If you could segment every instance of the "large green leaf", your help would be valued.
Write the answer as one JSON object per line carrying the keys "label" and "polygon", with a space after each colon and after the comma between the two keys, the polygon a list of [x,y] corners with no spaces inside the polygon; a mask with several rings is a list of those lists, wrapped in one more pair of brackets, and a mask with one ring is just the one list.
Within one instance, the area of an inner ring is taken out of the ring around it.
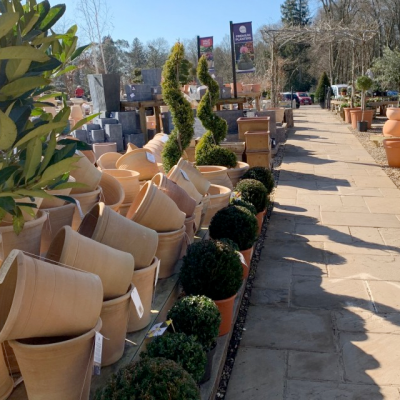
{"label": "large green leaf", "polygon": [[15,207],[15,202],[13,198],[8,196],[6,197],[0,197],[0,208],[1,208],[8,212],[13,212]]}
{"label": "large green leaf", "polygon": [[40,163],[42,154],[42,141],[37,137],[29,141],[27,148],[27,152],[23,175],[26,181],[28,181],[34,176],[37,169]]}
{"label": "large green leaf", "polygon": [[30,67],[29,72],[35,75],[38,75],[38,73],[49,71],[52,71],[61,65],[63,64],[56,58],[52,56],[51,55],[49,60],[43,63],[33,62]]}
{"label": "large green leaf", "polygon": [[0,60],[19,59],[26,59],[31,61],[44,62],[49,60],[49,57],[43,52],[30,46],[13,46],[11,47],[0,48]]}
{"label": "large green leaf", "polygon": [[69,172],[74,169],[74,164],[80,159],[77,157],[73,157],[71,158],[65,159],[56,164],[49,166],[43,173],[40,181],[32,188],[41,188],[45,186],[52,180],[64,174]]}
{"label": "large green leaf", "polygon": [[13,144],[16,139],[17,135],[17,128],[13,121],[4,113],[0,109],[0,150],[6,150],[10,148]]}
{"label": "large green leaf", "polygon": [[1,38],[7,34],[19,20],[19,14],[17,13],[7,13],[0,15],[0,38]]}
{"label": "large green leaf", "polygon": [[50,9],[50,5],[49,1],[45,0],[44,0],[37,5],[37,10],[40,16],[38,21],[36,25],[35,24],[35,29],[40,29],[39,27],[42,22],[46,17],[46,16]]}
{"label": "large green leaf", "polygon": [[13,216],[13,226],[14,232],[18,235],[22,230],[24,226],[25,221],[20,208],[18,207],[16,207],[16,215]]}
{"label": "large green leaf", "polygon": [[77,68],[77,66],[73,65],[71,65],[56,73],[53,77],[54,78],[56,78],[72,71],[76,70]]}
{"label": "large green leaf", "polygon": [[8,80],[11,81],[15,79],[19,78],[26,74],[26,73],[29,69],[31,62],[31,61],[23,59],[21,60],[10,60],[7,62],[6,69],[6,75]]}
{"label": "large green leaf", "polygon": [[95,113],[97,114],[93,114],[85,118],[84,118],[76,123],[72,129],[69,130],[72,131],[73,131],[78,129],[95,118],[101,114],[99,113]]}
{"label": "large green leaf", "polygon": [[92,150],[93,150],[92,146],[82,141],[80,141],[73,139],[62,139],[57,142],[60,145],[66,145],[74,143],[77,144],[77,150],[81,151]]}
{"label": "large green leaf", "polygon": [[71,56],[71,61],[72,61],[81,55],[83,52],[84,51],[90,47],[91,47],[91,44],[87,44],[87,45],[82,46],[76,49],[74,52]]}
{"label": "large green leaf", "polygon": [[55,151],[57,143],[56,138],[56,134],[52,133],[48,142],[47,148],[45,153],[39,170],[39,174],[41,174],[47,167]]}
{"label": "large green leaf", "polygon": [[26,197],[34,197],[45,198],[50,199],[54,197],[43,190],[35,190],[23,189],[19,189],[15,192],[19,195]]}
{"label": "large green leaf", "polygon": [[58,122],[54,123],[50,123],[42,125],[38,127],[31,131],[19,140],[15,145],[15,147],[18,147],[32,139],[36,137],[39,137],[44,135],[48,135],[52,130],[64,127],[65,126],[65,122]]}
{"label": "large green leaf", "polygon": [[39,76],[35,77],[24,77],[16,80],[4,86],[1,91],[2,95],[14,98],[18,97],[27,92],[39,86],[42,86],[50,83],[50,80],[44,78]]}
{"label": "large green leaf", "polygon": [[67,182],[57,185],[53,186],[52,189],[56,189],[58,190],[70,188],[88,188],[88,185],[83,183],[77,182]]}
{"label": "large green leaf", "polygon": [[4,184],[12,175],[19,167],[15,165],[11,165],[4,168],[0,169],[0,186]]}
{"label": "large green leaf", "polygon": [[60,4],[51,8],[48,12],[46,16],[42,21],[38,28],[44,31],[48,30],[62,17],[65,12],[66,8],[65,4]]}
{"label": "large green leaf", "polygon": [[77,149],[77,144],[76,142],[65,146],[61,149],[56,151],[49,165],[55,164],[59,162],[64,159],[72,157],[75,153]]}
{"label": "large green leaf", "polygon": [[25,25],[21,33],[24,37],[29,33],[37,22],[39,18],[39,15],[35,10],[31,10],[29,13],[25,13],[24,17],[25,23]]}

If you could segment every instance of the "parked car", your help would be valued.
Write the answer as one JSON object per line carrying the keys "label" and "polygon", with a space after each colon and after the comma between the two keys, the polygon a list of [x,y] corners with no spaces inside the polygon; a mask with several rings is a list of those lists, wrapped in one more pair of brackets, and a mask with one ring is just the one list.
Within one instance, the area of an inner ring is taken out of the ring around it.
{"label": "parked car", "polygon": [[313,103],[311,98],[308,93],[304,92],[296,92],[296,93],[299,98],[301,106],[302,105],[311,105]]}
{"label": "parked car", "polygon": [[[295,101],[295,105],[297,109],[300,108],[300,100],[296,93],[286,92],[285,93],[281,93],[282,100],[285,101]],[[294,103],[293,104],[294,106]]]}
{"label": "parked car", "polygon": [[387,96],[398,96],[399,94],[399,92],[394,90],[388,90],[387,92]]}

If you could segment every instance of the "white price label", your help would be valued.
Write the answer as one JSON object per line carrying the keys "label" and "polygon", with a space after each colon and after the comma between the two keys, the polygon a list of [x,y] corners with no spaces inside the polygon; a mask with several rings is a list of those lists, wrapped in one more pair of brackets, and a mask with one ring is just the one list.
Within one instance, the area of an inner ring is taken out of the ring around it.
{"label": "white price label", "polygon": [[146,156],[148,161],[154,163],[156,162],[155,157],[152,153],[146,152]]}
{"label": "white price label", "polygon": [[144,308],[138,292],[136,287],[132,290],[131,297],[134,304],[139,317],[140,318],[142,318],[144,313]]}
{"label": "white price label", "polygon": [[181,173],[185,180],[189,181],[190,180],[187,174],[184,170],[181,169]]}
{"label": "white price label", "polygon": [[95,339],[94,360],[94,372],[93,370],[94,375],[100,375],[102,356],[103,336],[101,333],[97,332],[95,334]]}
{"label": "white price label", "polygon": [[161,137],[161,141],[164,143],[166,143],[168,141],[169,137],[169,136],[165,134]]}
{"label": "white price label", "polygon": [[154,286],[156,287],[158,280],[159,273],[161,260],[158,260],[158,264],[157,264],[155,277]]}

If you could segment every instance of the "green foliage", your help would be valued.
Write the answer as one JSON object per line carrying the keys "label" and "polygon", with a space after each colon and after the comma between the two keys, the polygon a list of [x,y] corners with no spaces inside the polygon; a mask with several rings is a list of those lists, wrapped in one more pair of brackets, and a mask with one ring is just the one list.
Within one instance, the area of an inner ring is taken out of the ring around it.
{"label": "green foliage", "polygon": [[135,399],[146,400],[200,400],[200,395],[198,387],[196,383],[188,372],[175,362],[164,358],[145,358],[138,362],[132,363],[121,369],[111,377],[106,387],[96,392],[95,400],[131,400]]}
{"label": "green foliage", "polygon": [[271,193],[275,185],[275,183],[274,178],[272,173],[268,168],[264,167],[251,167],[241,178],[241,180],[248,179],[254,179],[261,182],[265,187],[267,190],[268,195]]}
{"label": "green foliage", "polygon": [[303,26],[307,25],[311,22],[311,18],[309,9],[308,4],[308,0],[285,0],[281,7],[281,15],[282,13],[281,19],[282,23],[287,26]]}
{"label": "green foliage", "polygon": [[178,42],[174,46],[169,57],[164,66],[163,71],[164,80],[162,83],[163,97],[165,102],[170,108],[174,126],[174,130],[170,133],[168,141],[165,144],[162,154],[163,165],[166,173],[178,162],[182,155],[184,150],[189,146],[194,133],[194,118],[190,103],[185,98],[180,89],[180,83],[179,79],[181,66],[185,55],[184,50],[184,46]]}
{"label": "green foliage", "polygon": [[326,73],[327,72],[323,72],[319,80],[317,88],[315,94],[315,99],[319,102],[323,102],[325,101],[326,93],[326,88],[331,86],[330,85],[329,79],[328,77]]}
{"label": "green foliage", "polygon": [[384,87],[388,89],[400,89],[400,49],[391,50],[388,46],[383,51],[383,56],[375,59],[373,63],[373,70],[375,75],[375,79]]}
{"label": "green foliage", "polygon": [[168,313],[167,319],[172,319],[176,332],[182,332],[188,335],[192,335],[203,347],[205,351],[210,351],[218,336],[221,319],[220,313],[214,301],[205,296],[185,296],[174,304],[174,305]]}
{"label": "green foliage", "polygon": [[268,192],[263,183],[257,180],[253,179],[244,179],[239,181],[235,188],[235,192],[237,192],[242,200],[247,201],[251,203],[256,207],[257,213],[262,212],[265,210],[268,203]]}
{"label": "green foliage", "polygon": [[206,133],[199,142],[196,147],[196,165],[211,165],[224,166],[228,168],[233,168],[237,165],[237,161],[236,156],[234,152],[230,150],[217,145],[215,145],[214,139],[212,134]]}
{"label": "green foliage", "polygon": [[239,289],[242,283],[243,270],[239,256],[232,248],[229,244],[218,241],[210,240],[204,240],[190,245],[183,259],[183,264],[179,276],[184,292],[188,295],[204,295],[214,300],[222,300],[232,297]]}
{"label": "green foliage", "polygon": [[181,85],[182,86],[186,84],[191,80],[192,72],[192,65],[187,59],[183,59],[181,62],[180,66],[179,81]]}
{"label": "green foliage", "polygon": [[[56,136],[62,132],[68,124],[70,110],[64,102],[64,107],[54,118],[43,111],[42,107],[50,105],[43,101],[45,97],[38,99],[39,95],[50,90],[52,79],[72,70],[75,67],[67,64],[79,56],[88,46],[77,47],[76,24],[65,33],[57,34],[51,29],[65,12],[65,5],[57,5],[52,8],[47,0],[37,4],[35,0],[31,0],[23,6],[16,0],[0,0],[0,76],[0,193],[0,222],[7,212],[13,216],[14,231],[18,234],[25,225],[21,209],[15,202],[23,198],[52,197],[43,190],[64,181],[78,159],[71,157],[80,144],[76,141],[56,148]],[[34,120],[29,119],[34,115],[39,117]]]}
{"label": "green foliage", "polygon": [[233,205],[243,207],[248,209],[252,214],[256,215],[257,213],[257,211],[253,204],[247,201],[235,198],[233,198],[230,200],[230,204]]}
{"label": "green foliage", "polygon": [[198,383],[204,375],[206,362],[206,354],[201,344],[196,341],[195,337],[186,335],[185,333],[175,333],[156,337],[152,342],[147,345],[146,353],[143,352],[140,354],[141,358],[152,357],[150,358],[161,357],[174,361],[183,367],[193,378]]}
{"label": "green foliage", "polygon": [[365,92],[371,88],[373,84],[373,80],[367,76],[361,76],[357,78],[356,82],[356,86],[359,91],[360,89],[362,93],[361,98],[361,105],[363,112],[365,109]]}
{"label": "green foliage", "polygon": [[231,240],[236,243],[241,251],[251,248],[257,238],[258,224],[257,220],[254,214],[249,210],[247,208],[234,205],[231,205],[218,211],[212,219],[209,228],[209,234],[212,239],[221,239],[226,238]]}

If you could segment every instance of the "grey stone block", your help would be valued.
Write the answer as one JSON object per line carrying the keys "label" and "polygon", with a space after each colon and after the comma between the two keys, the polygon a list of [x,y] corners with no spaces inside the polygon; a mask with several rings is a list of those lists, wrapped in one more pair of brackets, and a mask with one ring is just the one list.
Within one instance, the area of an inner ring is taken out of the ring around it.
{"label": "grey stone block", "polygon": [[152,100],[153,98],[151,91],[152,85],[144,84],[132,84],[130,85],[125,85],[125,89],[127,97],[127,101],[143,101]]}
{"label": "grey stone block", "polygon": [[162,70],[161,68],[156,68],[152,69],[142,69],[141,71],[142,77],[144,84],[147,84],[152,86],[156,86],[160,85],[161,82]]}
{"label": "grey stone block", "polygon": [[114,124],[118,124],[118,120],[114,118],[99,118],[98,121],[102,129],[105,129],[105,126],[108,125]]}
{"label": "grey stone block", "polygon": [[103,143],[105,140],[105,131],[102,129],[98,129],[100,130],[92,130],[91,133],[91,142],[94,143]]}
{"label": "grey stone block", "polygon": [[153,95],[158,95],[162,94],[162,88],[159,84],[158,86],[153,86],[151,89],[152,96]]}
{"label": "grey stone block", "polygon": [[93,108],[94,112],[108,111],[108,112],[120,110],[120,76],[117,74],[95,74],[91,75],[88,75],[88,77],[90,92],[93,103]]}
{"label": "grey stone block", "polygon": [[100,124],[87,123],[89,124],[83,124],[83,129],[84,129],[89,132],[93,131],[91,130],[96,130],[101,129],[101,128]]}
{"label": "grey stone block", "polygon": [[149,140],[153,139],[156,133],[156,129],[149,129],[147,130],[148,140]]}
{"label": "grey stone block", "polygon": [[126,147],[128,143],[132,143],[141,148],[144,144],[144,134],[142,133],[138,133],[140,134],[133,134],[124,136],[125,143],[125,147]]}
{"label": "grey stone block", "polygon": [[276,136],[276,131],[277,127],[276,126],[276,112],[273,110],[267,110],[265,111],[257,111],[256,114],[259,117],[270,117],[269,126],[270,137],[274,137],[275,134]]}
{"label": "grey stone block", "polygon": [[141,124],[137,125],[138,118],[137,120],[137,115],[136,111],[126,111],[122,112],[118,112],[112,113],[112,117],[116,119],[122,126],[122,129],[123,135],[133,134],[138,133],[138,128]]}
{"label": "grey stone block", "polygon": [[233,97],[232,96],[231,89],[230,87],[221,86],[220,89],[220,98],[224,99]]}
{"label": "grey stone block", "polygon": [[241,117],[243,117],[243,111],[241,110],[223,110],[219,111],[216,111],[216,114],[220,117],[226,120],[228,124],[228,134],[237,134],[238,132],[237,119]]}
{"label": "grey stone block", "polygon": [[78,129],[73,132],[73,136],[77,139],[86,143],[89,143],[88,131],[83,129]]}
{"label": "grey stone block", "polygon": [[120,124],[107,124],[109,125],[105,125],[105,133],[107,140],[108,141],[112,142],[118,139],[122,139],[123,135],[122,130],[122,125]]}
{"label": "grey stone block", "polygon": [[163,132],[167,134],[170,134],[174,127],[173,123],[172,118],[171,112],[167,111],[169,112],[165,112],[161,113],[163,129]]}

